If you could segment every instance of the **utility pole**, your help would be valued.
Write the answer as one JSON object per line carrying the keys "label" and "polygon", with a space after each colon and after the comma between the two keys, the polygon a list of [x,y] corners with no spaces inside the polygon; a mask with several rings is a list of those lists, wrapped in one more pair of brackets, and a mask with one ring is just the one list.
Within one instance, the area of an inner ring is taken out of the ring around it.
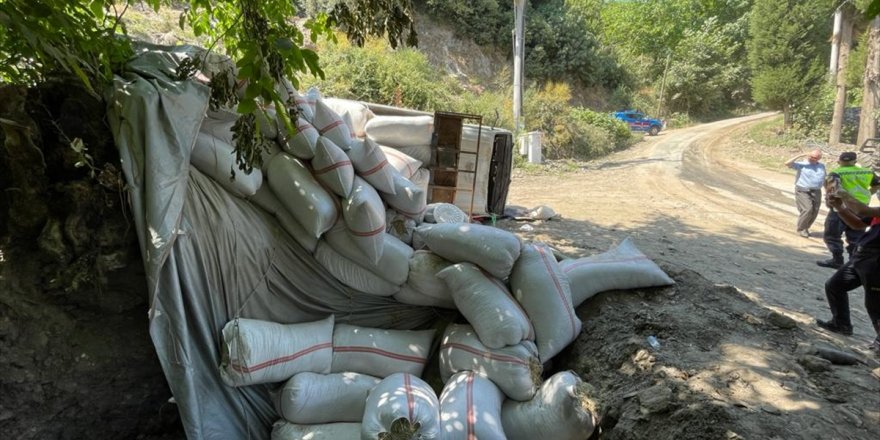
{"label": "utility pole", "polygon": [[666,79],[671,58],[671,53],[668,53],[665,68],[661,83],[660,96],[659,96],[657,112],[655,114],[658,118],[662,117],[661,113],[664,96]]}
{"label": "utility pole", "polygon": [[837,8],[834,14],[833,31],[831,45],[831,51],[829,73],[832,82],[833,82],[838,70],[838,64],[841,32],[843,17],[843,4]]}
{"label": "utility pole", "polygon": [[514,0],[515,14],[514,42],[513,53],[514,58],[513,99],[514,130],[516,135],[520,134],[524,128],[524,123],[522,111],[523,62],[524,46],[523,42],[524,38],[524,12],[525,0]]}
{"label": "utility pole", "polygon": [[840,142],[840,138],[843,122],[846,103],[846,71],[852,38],[853,24],[853,18],[850,10],[844,11],[843,5],[840,6],[835,14],[835,28],[837,31],[838,23],[838,17],[842,17],[842,22],[837,36],[839,49],[838,61],[832,63],[837,69],[831,72],[831,80],[836,83],[836,94],[833,111],[831,128],[829,134],[829,144],[832,146]]}

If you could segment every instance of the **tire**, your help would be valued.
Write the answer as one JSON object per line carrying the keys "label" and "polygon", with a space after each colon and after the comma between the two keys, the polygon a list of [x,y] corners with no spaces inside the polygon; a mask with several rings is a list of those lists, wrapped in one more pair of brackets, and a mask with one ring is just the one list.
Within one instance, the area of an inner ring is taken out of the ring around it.
{"label": "tire", "polygon": [[649,129],[648,134],[651,136],[655,136],[659,133],[660,129],[658,126],[651,126]]}

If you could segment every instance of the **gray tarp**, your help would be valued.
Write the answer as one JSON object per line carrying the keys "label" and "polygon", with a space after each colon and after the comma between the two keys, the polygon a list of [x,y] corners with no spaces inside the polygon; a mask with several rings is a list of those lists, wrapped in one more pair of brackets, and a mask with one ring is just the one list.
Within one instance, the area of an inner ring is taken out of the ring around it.
{"label": "gray tarp", "polygon": [[178,61],[200,51],[196,48],[185,46],[174,48],[144,45],[108,93],[108,117],[120,154],[145,265],[150,301],[150,334],[178,407],[189,439],[268,439],[272,423],[279,417],[270,403],[267,386],[232,388],[222,383],[218,370],[220,329],[235,317],[269,320],[284,323],[306,322],[335,314],[337,322],[374,327],[408,329],[425,326],[437,316],[432,309],[399,304],[395,300],[357,292],[339,283],[314,260],[313,256],[290,237],[270,214],[224,190],[218,183],[190,167],[189,155],[208,105],[208,87],[195,82],[172,80]]}

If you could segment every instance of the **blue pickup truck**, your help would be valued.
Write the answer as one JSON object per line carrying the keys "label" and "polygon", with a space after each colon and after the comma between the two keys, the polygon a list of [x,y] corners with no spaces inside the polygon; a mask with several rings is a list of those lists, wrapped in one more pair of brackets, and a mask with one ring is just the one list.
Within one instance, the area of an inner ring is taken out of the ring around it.
{"label": "blue pickup truck", "polygon": [[634,110],[625,110],[612,113],[616,119],[618,119],[627,123],[631,130],[645,132],[652,136],[657,135],[665,126],[665,122],[659,119],[647,118],[644,113]]}

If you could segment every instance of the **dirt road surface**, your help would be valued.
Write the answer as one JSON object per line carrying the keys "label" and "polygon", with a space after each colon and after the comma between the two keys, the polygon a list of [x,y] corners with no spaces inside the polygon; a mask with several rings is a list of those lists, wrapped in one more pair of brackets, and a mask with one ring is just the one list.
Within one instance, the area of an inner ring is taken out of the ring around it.
{"label": "dirt road surface", "polygon": [[[561,366],[575,369],[599,390],[605,405],[603,427],[607,438],[879,438],[880,426],[880,363],[864,349],[874,335],[865,313],[861,289],[850,295],[855,335],[847,338],[815,328],[814,317],[829,318],[822,285],[834,271],[816,266],[815,261],[829,257],[821,239],[824,209],[813,228],[813,238],[797,236],[792,172],[766,170],[737,157],[748,126],[771,115],[762,114],[660,133],[629,149],[581,166],[577,171],[514,174],[508,203],[528,207],[550,205],[563,220],[528,223],[506,221],[501,224],[528,240],[546,241],[574,258],[599,253],[627,236],[676,280],[675,288],[603,293],[577,309],[586,327]],[[861,357],[866,363],[849,367],[813,362],[815,347],[835,348]],[[664,345],[653,351],[644,343],[646,335],[657,335]]]}

